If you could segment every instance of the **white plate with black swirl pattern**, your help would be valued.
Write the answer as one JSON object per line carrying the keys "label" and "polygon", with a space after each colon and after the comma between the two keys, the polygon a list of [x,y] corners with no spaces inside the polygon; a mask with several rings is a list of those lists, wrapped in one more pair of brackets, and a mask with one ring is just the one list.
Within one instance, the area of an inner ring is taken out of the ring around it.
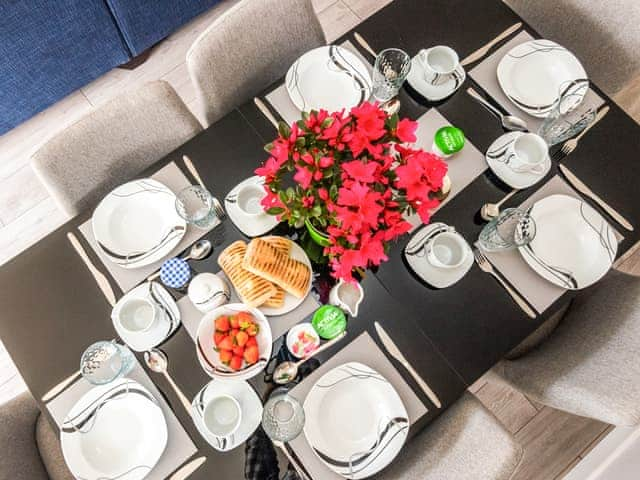
{"label": "white plate with black swirl pattern", "polygon": [[105,385],[94,387],[81,397],[72,408],[63,422],[61,434],[61,445],[64,458],[70,470],[77,479],[84,480],[102,479],[141,480],[146,477],[160,459],[165,449],[168,438],[167,424],[163,412],[150,392],[137,382],[129,379],[121,379]]}
{"label": "white plate with black swirl pattern", "polygon": [[519,248],[522,257],[534,271],[547,280],[561,287],[572,290],[578,290],[590,286],[602,278],[611,268],[616,256],[618,244],[615,232],[604,218],[588,204],[577,198],[556,193],[537,202],[530,208],[529,212],[535,223],[535,236],[529,244]]}
{"label": "white plate with black swirl pattern", "polygon": [[400,451],[406,440],[409,428],[408,413],[399,395],[390,383],[376,371],[366,365],[356,362],[349,362],[333,369],[323,375],[314,385],[305,399],[304,406],[306,421],[304,428],[304,434],[313,451],[327,467],[345,478],[356,480],[372,476],[391,463]]}

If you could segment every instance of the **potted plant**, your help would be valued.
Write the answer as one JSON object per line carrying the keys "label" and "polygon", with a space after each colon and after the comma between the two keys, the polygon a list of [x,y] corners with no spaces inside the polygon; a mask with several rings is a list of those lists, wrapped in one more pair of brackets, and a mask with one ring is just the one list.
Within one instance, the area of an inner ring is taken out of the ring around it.
{"label": "potted plant", "polygon": [[262,202],[265,211],[298,228],[306,227],[314,241],[321,244],[335,278],[353,282],[352,270],[378,265],[386,259],[387,244],[412,228],[405,218],[406,214],[417,213],[424,224],[429,222],[432,209],[440,203],[443,181],[447,173],[447,164],[438,155],[407,146],[415,141],[416,122],[385,113],[377,104],[364,103],[348,112],[312,111],[290,126],[280,123],[278,137],[265,147],[270,156],[254,173],[264,177],[267,195]]}

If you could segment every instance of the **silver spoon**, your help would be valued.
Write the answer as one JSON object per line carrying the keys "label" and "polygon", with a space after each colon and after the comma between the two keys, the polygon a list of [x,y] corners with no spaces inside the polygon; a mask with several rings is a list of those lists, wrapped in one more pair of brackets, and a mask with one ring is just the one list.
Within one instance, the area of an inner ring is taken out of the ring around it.
{"label": "silver spoon", "polygon": [[[212,250],[212,245],[210,241],[202,239],[193,244],[190,249],[188,253],[181,258],[186,261],[191,260],[200,260],[205,258]],[[160,271],[158,271],[146,278],[150,281],[157,279],[160,275]]]}
{"label": "silver spoon", "polygon": [[168,383],[170,384],[179,400],[183,405],[187,412],[191,413],[191,404],[168,373],[168,358],[164,352],[156,348],[152,348],[151,350],[144,352],[144,359],[148,368],[152,371],[163,374]]}
{"label": "silver spoon", "polygon": [[496,203],[487,203],[482,206],[480,212],[481,217],[486,221],[490,221],[499,216],[500,212],[500,207],[503,203],[514,195],[519,190],[514,189],[502,199]]}
{"label": "silver spoon", "polygon": [[512,115],[505,115],[485,99],[472,88],[468,88],[467,93],[492,113],[498,116],[504,129],[511,131],[528,131],[527,123],[520,118]]}
{"label": "silver spoon", "polygon": [[336,337],[322,345],[312,352],[307,356],[296,362],[286,361],[279,364],[276,368],[273,375],[274,382],[278,384],[285,384],[290,382],[297,377],[299,366],[317,354],[323,351],[341,340],[347,334],[346,330]]}

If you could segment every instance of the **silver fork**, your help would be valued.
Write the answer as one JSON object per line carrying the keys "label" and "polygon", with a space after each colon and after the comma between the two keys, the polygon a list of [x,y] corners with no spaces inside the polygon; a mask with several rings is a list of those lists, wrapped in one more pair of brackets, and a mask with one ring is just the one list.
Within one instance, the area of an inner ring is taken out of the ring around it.
{"label": "silver fork", "polygon": [[610,107],[605,106],[597,113],[595,118],[593,122],[589,125],[581,132],[574,138],[567,140],[563,145],[561,149],[562,154],[566,156],[572,153],[576,149],[581,138],[594,126],[608,113]]}
{"label": "silver fork", "polygon": [[531,318],[535,318],[536,314],[533,310],[518,293],[515,292],[495,271],[493,266],[482,252],[478,249],[474,249],[474,255],[476,263],[482,271],[491,275],[498,280],[498,281],[521,309]]}

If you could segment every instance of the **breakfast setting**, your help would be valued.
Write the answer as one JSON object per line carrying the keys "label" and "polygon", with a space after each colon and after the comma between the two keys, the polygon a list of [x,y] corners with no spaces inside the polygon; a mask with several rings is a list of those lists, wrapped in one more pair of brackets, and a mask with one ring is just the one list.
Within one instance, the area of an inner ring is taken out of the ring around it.
{"label": "breakfast setting", "polygon": [[[474,451],[453,433],[471,383],[581,290],[603,282],[635,233],[631,221],[616,209],[621,196],[599,196],[587,185],[595,180],[576,158],[614,105],[594,86],[578,57],[563,45],[542,38],[519,22],[471,47],[444,35],[441,42],[349,33],[333,44],[304,48],[271,85],[221,120],[230,124],[207,137],[216,124],[134,178],[109,189],[89,210],[63,228],[68,274],[78,275],[77,296],[93,296],[81,315],[107,320],[94,332],[65,323],[74,339],[72,355],[77,369],[51,383],[39,398],[59,435],[65,466],[79,480],[120,480],[210,478],[307,480],[433,478],[403,474],[415,445],[451,442],[457,458],[474,458]],[[89,308],[104,304],[102,313],[89,314]]]}

